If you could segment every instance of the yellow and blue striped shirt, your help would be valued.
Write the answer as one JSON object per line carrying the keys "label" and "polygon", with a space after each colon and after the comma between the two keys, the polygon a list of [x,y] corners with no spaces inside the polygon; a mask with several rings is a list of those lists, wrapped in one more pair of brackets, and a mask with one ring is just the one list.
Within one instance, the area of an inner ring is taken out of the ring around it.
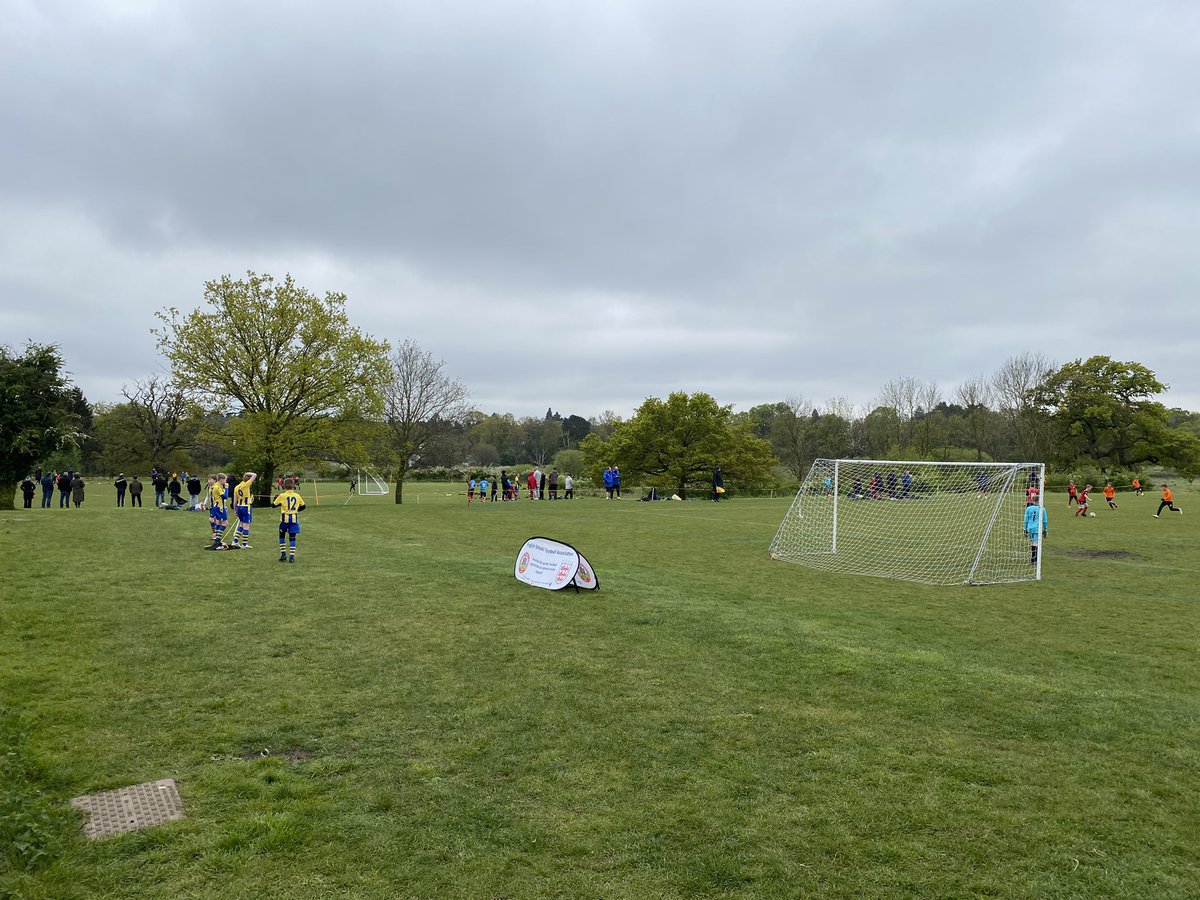
{"label": "yellow and blue striped shirt", "polygon": [[282,524],[291,524],[298,523],[299,512],[305,509],[305,504],[301,495],[294,490],[286,490],[272,500],[272,505],[280,507]]}

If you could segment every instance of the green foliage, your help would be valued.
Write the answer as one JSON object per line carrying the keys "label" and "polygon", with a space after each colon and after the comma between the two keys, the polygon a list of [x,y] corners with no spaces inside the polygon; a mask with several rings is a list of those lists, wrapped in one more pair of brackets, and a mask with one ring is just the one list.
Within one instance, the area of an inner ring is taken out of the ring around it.
{"label": "green foliage", "polygon": [[195,398],[236,413],[223,432],[229,447],[258,461],[258,474],[270,483],[277,467],[298,467],[325,454],[338,441],[337,419],[377,413],[381,409],[382,389],[389,373],[386,345],[352,327],[345,311],[346,295],[328,291],[322,299],[296,284],[289,274],[278,284],[272,276],[248,272],[245,279],[235,280],[227,276],[205,283],[206,312],[198,309],[184,316],[174,307],[156,314],[161,324],[155,331],[161,353],[169,360],[178,386]]}
{"label": "green foliage", "polygon": [[30,343],[23,354],[17,356],[5,346],[0,346],[0,509],[12,509],[15,486],[27,475],[31,474],[38,462],[75,443],[78,438],[79,419],[75,409],[82,396],[72,389],[63,370],[63,362],[57,347]]}
{"label": "green foliage", "polygon": [[574,449],[565,449],[557,452],[554,456],[552,465],[561,473],[575,476],[583,472],[585,467],[584,456],[581,450]]}
{"label": "green foliage", "polygon": [[1065,461],[1082,456],[1093,461],[1103,470],[1116,465],[1125,469],[1144,463],[1163,464],[1190,474],[1200,470],[1200,440],[1185,431],[1171,429],[1167,407],[1153,399],[1167,389],[1149,369],[1139,363],[1116,361],[1098,354],[1086,360],[1075,360],[1050,373],[1034,391],[1035,401],[1053,417]]}
{"label": "green foliage", "polygon": [[[54,807],[42,790],[44,774],[33,758],[29,743],[29,727],[10,706],[0,705],[0,879],[10,873],[35,871],[49,864],[63,849],[62,833],[70,824],[70,817]],[[4,881],[0,880],[0,896]]]}
{"label": "green foliage", "polygon": [[730,406],[720,406],[709,394],[674,392],[664,401],[657,398],[648,398],[630,420],[616,425],[610,438],[604,440],[593,432],[579,444],[588,473],[598,484],[605,466],[615,464],[633,484],[640,477],[645,484],[652,484],[685,496],[689,485],[698,485],[709,482],[713,468],[721,465],[728,487],[753,488],[767,481],[776,461],[767,442],[753,434],[753,426],[750,422],[732,423]]}

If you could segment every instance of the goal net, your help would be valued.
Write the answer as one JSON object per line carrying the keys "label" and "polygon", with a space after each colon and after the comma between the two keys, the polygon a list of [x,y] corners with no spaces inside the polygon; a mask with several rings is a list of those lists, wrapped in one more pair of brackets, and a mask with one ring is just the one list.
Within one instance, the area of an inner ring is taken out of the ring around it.
{"label": "goal net", "polygon": [[1006,583],[1041,579],[1041,532],[1037,530],[1038,552],[1034,554],[1023,524],[1028,499],[1042,506],[1044,494],[1044,465],[1040,463],[952,463],[818,459],[812,464],[772,542],[770,552],[774,558],[832,572],[876,576],[937,585]]}
{"label": "goal net", "polygon": [[388,485],[383,481],[370,472],[358,471],[358,478],[357,493],[365,495],[387,495],[389,491]]}

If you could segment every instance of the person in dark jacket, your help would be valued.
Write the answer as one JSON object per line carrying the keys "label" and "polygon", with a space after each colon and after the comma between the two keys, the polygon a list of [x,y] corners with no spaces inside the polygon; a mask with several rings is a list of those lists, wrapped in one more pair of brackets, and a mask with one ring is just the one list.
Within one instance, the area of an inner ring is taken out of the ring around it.
{"label": "person in dark jacket", "polygon": [[36,487],[32,477],[27,475],[21,484],[21,488],[24,502],[24,508],[32,508],[32,502],[36,489]]}
{"label": "person in dark jacket", "polygon": [[57,486],[60,493],[59,504],[59,508],[69,508],[73,477],[73,473],[69,470],[59,475],[57,482]]}
{"label": "person in dark jacket", "polygon": [[142,507],[142,502],[141,497],[143,489],[143,485],[136,474],[129,485],[130,506]]}
{"label": "person in dark jacket", "polygon": [[42,508],[50,508],[52,505],[53,494],[55,485],[55,476],[48,472],[43,474],[41,478],[42,496]]}
{"label": "person in dark jacket", "polygon": [[128,483],[123,473],[120,473],[114,483],[117,495],[117,506],[122,508],[125,504],[125,499]]}
{"label": "person in dark jacket", "polygon": [[85,498],[84,493],[85,483],[80,474],[76,474],[72,480],[72,488],[71,493],[72,499],[76,508],[80,507]]}
{"label": "person in dark jacket", "polygon": [[712,498],[713,502],[719,502],[722,493],[724,493],[723,480],[723,475],[719,465],[714,468],[712,476],[712,481],[713,489]]}
{"label": "person in dark jacket", "polygon": [[153,485],[155,492],[155,507],[161,507],[165,502],[166,493],[168,482],[165,473],[157,473],[153,478]]}
{"label": "person in dark jacket", "polygon": [[168,486],[168,491],[170,498],[170,505],[177,507],[182,507],[183,503],[181,497],[182,486],[179,480],[178,475],[173,473]]}
{"label": "person in dark jacket", "polygon": [[187,488],[190,500],[189,505],[189,509],[197,509],[200,502],[201,482],[198,476],[194,474],[187,479]]}

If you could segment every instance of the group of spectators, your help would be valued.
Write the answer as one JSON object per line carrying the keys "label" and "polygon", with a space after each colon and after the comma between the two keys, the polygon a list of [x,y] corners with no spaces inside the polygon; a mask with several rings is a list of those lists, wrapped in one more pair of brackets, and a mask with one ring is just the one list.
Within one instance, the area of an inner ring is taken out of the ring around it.
{"label": "group of spectators", "polygon": [[494,482],[489,482],[486,476],[477,479],[473,473],[468,479],[468,504],[477,497],[481,500],[488,500],[495,501],[499,498],[503,501],[514,501],[520,499],[523,486],[528,490],[529,500],[559,499],[560,485],[563,491],[561,499],[574,499],[574,478],[570,475],[561,476],[556,468],[548,473],[543,473],[538,466],[524,478],[518,473],[509,474],[506,470],[502,470]]}
{"label": "group of spectators", "polygon": [[68,508],[73,504],[77,509],[84,502],[86,483],[80,474],[70,470],[62,472],[43,472],[39,468],[34,474],[26,476],[20,484],[25,508],[31,508],[39,484],[42,490],[41,507],[48,508],[52,507],[53,498],[56,488],[59,493],[59,508]]}
{"label": "group of spectators", "polygon": [[[160,471],[155,468],[151,470],[151,483],[155,493],[155,504],[156,508],[197,510],[201,509],[201,495],[202,485],[198,475],[194,474]],[[125,476],[119,475],[116,484],[118,496],[117,506],[123,506],[124,491],[121,483]],[[182,494],[185,487],[188,493],[188,500],[185,504]],[[134,483],[130,483],[131,498]],[[135,505],[141,505],[140,496]],[[139,484],[138,491],[139,496],[141,491]]]}
{"label": "group of spectators", "polygon": [[[31,508],[39,485],[42,491],[41,508],[51,508],[56,488],[59,494],[59,507],[81,506],[85,498],[86,483],[80,474],[72,470],[61,472],[43,472],[39,469],[20,483],[25,508]],[[185,473],[169,473],[153,469],[149,482],[155,493],[154,506],[166,509],[200,509],[202,484],[198,476]],[[114,481],[117,507],[125,507],[127,496],[130,506],[141,507],[144,484],[136,474],[129,480],[121,472]],[[186,502],[182,496],[185,486],[189,496]]]}

